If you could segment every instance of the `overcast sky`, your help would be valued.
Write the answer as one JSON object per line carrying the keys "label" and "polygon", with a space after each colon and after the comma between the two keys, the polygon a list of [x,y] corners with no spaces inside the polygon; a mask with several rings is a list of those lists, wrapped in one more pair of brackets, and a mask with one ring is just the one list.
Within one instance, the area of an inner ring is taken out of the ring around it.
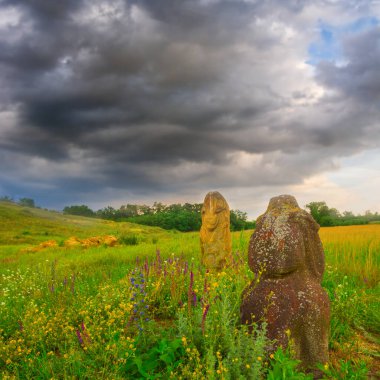
{"label": "overcast sky", "polygon": [[57,1],[35,0],[0,0],[0,195],[34,198],[39,206],[60,209],[67,205],[84,203],[95,209],[129,203],[178,202],[201,202],[208,191],[219,190],[231,206],[247,212],[252,219],[264,211],[271,196],[287,193],[295,195],[301,207],[311,201],[326,201],[330,207],[362,213],[366,210],[380,211],[380,0],[73,0]]}

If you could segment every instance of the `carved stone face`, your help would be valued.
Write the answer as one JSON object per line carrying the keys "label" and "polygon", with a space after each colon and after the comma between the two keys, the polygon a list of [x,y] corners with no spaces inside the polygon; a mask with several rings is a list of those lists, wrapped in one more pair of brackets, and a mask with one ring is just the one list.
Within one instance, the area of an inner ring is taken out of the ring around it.
{"label": "carved stone face", "polygon": [[221,194],[217,192],[211,192],[206,195],[201,212],[202,218],[202,226],[200,232],[201,251],[202,257],[202,262],[207,268],[219,270],[224,267],[231,252],[230,214],[229,206]]}
{"label": "carved stone face", "polygon": [[211,192],[206,195],[202,209],[202,225],[209,231],[213,231],[219,226],[221,226],[227,222],[227,217],[229,220],[229,208],[227,203],[220,193],[216,192]]}

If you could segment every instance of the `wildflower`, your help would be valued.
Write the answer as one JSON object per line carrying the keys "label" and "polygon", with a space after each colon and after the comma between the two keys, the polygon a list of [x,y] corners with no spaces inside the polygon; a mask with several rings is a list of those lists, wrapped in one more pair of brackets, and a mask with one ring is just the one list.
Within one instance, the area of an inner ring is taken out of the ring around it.
{"label": "wildflower", "polygon": [[269,355],[272,360],[274,358],[274,354],[272,353]]}
{"label": "wildflower", "polygon": [[197,301],[197,297],[195,292],[193,292],[192,303],[195,308]]}
{"label": "wildflower", "polygon": [[324,368],[326,370],[328,370],[329,366],[328,363],[325,363]]}
{"label": "wildflower", "polygon": [[187,340],[185,336],[183,336],[182,339],[183,345],[186,346],[187,344]]}
{"label": "wildflower", "polygon": [[77,328],[76,332],[78,340],[81,345],[84,343],[83,340],[83,339],[79,330]]}
{"label": "wildflower", "polygon": [[262,359],[259,355],[257,358],[258,361],[261,361]]}
{"label": "wildflower", "polygon": [[196,301],[196,295],[194,301],[194,296],[195,294],[193,289],[194,279],[194,275],[192,271],[190,271],[190,281],[188,291],[188,308],[190,313],[192,303],[194,305]]}
{"label": "wildflower", "polygon": [[246,368],[249,369],[250,367],[250,365],[248,364],[246,364]]}
{"label": "wildflower", "polygon": [[207,304],[204,309],[202,317],[202,322],[201,326],[202,328],[202,332],[204,335],[205,326],[205,322],[207,315],[210,305],[208,304]]}

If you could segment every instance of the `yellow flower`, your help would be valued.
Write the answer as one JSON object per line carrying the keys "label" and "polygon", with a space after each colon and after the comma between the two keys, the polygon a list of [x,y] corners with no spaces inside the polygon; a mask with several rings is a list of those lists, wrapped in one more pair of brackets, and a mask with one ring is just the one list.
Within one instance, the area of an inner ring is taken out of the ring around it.
{"label": "yellow flower", "polygon": [[257,358],[258,361],[261,361],[262,359],[259,355]]}
{"label": "yellow flower", "polygon": [[272,359],[274,358],[274,354],[272,352],[270,355],[271,360]]}
{"label": "yellow flower", "polygon": [[248,364],[246,364],[246,368],[249,369],[250,367],[250,365]]}
{"label": "yellow flower", "polygon": [[183,336],[182,339],[183,345],[186,346],[187,344],[187,340],[185,336]]}
{"label": "yellow flower", "polygon": [[328,370],[329,366],[327,362],[324,366],[324,369],[327,370]]}

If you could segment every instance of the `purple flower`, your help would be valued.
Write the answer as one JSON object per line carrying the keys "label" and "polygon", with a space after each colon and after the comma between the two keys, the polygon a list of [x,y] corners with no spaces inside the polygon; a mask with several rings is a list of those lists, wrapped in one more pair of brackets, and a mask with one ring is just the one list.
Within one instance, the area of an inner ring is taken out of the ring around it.
{"label": "purple flower", "polygon": [[78,328],[76,331],[76,332],[78,340],[81,345],[83,345],[84,341],[83,340],[80,332]]}
{"label": "purple flower", "polygon": [[148,261],[146,258],[144,265],[144,270],[146,274],[147,276],[149,272],[149,266]]}
{"label": "purple flower", "polygon": [[195,307],[197,302],[197,297],[195,293],[196,292],[193,292],[192,301],[193,306]]}

